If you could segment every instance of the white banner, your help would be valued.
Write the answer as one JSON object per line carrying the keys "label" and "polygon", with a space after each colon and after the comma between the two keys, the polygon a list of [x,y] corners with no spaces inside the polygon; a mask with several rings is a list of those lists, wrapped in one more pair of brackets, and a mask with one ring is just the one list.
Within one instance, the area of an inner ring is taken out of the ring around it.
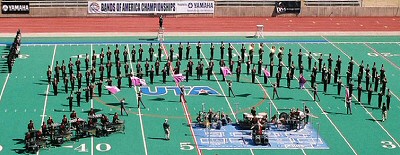
{"label": "white banner", "polygon": [[166,14],[179,14],[188,13],[203,14],[201,13],[214,14],[214,1],[164,1],[160,2],[152,1],[138,1],[134,2],[130,1],[88,1],[88,13],[99,13],[103,14],[110,13],[120,13],[143,14],[155,13]]}

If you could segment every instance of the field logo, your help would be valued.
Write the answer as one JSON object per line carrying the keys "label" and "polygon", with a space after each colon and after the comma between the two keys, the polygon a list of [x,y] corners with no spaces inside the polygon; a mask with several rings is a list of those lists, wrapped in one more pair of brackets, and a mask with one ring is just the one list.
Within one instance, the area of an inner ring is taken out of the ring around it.
{"label": "field logo", "polygon": [[101,7],[99,3],[95,2],[89,2],[89,13],[100,13],[101,11]]}
{"label": "field logo", "polygon": [[[140,88],[143,94],[143,95],[154,96],[160,96],[165,95],[169,92],[167,91],[173,91],[176,96],[179,96],[181,93],[180,88],[177,86],[156,86],[153,92],[150,88],[151,87],[142,87]],[[217,91],[212,88],[208,86],[186,86],[184,87],[185,93],[184,91],[185,95],[199,95],[204,94],[205,91],[208,95],[220,95]]]}

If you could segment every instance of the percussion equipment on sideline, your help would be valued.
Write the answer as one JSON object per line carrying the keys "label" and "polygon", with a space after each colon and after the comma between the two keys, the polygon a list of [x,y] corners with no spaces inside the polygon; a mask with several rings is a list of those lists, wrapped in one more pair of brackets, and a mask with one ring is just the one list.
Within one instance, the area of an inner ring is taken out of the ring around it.
{"label": "percussion equipment on sideline", "polygon": [[82,122],[86,121],[81,118],[76,118],[68,121],[71,123]]}

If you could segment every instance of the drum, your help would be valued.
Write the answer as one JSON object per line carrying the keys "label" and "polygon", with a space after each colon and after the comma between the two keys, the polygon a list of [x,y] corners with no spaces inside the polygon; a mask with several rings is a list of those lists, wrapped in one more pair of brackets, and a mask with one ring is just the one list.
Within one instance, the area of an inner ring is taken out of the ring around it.
{"label": "drum", "polygon": [[263,117],[267,117],[268,115],[269,114],[262,112],[264,113],[259,113],[257,114]]}
{"label": "drum", "polygon": [[254,116],[250,114],[246,116],[247,121],[248,120],[252,120],[254,117]]}
{"label": "drum", "polygon": [[250,114],[247,113],[243,113],[243,119],[244,119],[248,118],[246,116]]}
{"label": "drum", "polygon": [[124,120],[117,120],[116,123],[119,124],[124,124]]}

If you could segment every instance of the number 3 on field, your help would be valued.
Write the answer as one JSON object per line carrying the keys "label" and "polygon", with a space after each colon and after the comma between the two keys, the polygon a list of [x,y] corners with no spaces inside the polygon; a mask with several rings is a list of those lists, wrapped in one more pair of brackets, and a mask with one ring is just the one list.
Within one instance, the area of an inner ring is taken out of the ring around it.
{"label": "number 3 on field", "polygon": [[180,149],[183,150],[193,150],[194,149],[194,145],[193,147],[189,142],[182,142],[184,143],[180,143]]}
{"label": "number 3 on field", "polygon": [[392,149],[396,148],[396,144],[395,146],[391,141],[381,141],[381,144],[384,144],[381,146],[388,149]]}

